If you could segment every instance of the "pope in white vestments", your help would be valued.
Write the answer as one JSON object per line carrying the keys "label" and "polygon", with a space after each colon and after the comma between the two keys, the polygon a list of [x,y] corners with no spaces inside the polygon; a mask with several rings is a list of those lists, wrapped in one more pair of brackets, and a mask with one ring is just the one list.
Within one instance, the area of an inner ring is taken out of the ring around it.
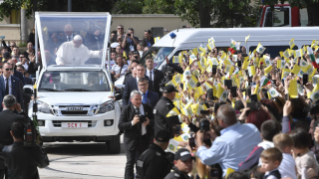
{"label": "pope in white vestments", "polygon": [[83,40],[81,36],[80,35],[76,35],[73,40],[73,41],[66,42],[61,45],[58,50],[56,54],[57,55],[56,60],[56,64],[59,65],[84,65],[85,62],[90,58],[101,58],[101,51],[93,51],[89,50],[86,46],[83,45]]}

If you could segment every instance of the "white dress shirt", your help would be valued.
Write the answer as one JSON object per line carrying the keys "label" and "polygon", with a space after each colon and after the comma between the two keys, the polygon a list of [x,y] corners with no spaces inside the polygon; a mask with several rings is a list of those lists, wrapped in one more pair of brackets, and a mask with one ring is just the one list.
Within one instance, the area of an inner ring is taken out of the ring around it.
{"label": "white dress shirt", "polygon": [[[144,135],[146,134],[146,125],[145,127],[142,123],[141,126],[141,134]],[[142,106],[141,104],[139,108],[139,112],[141,115],[145,115],[144,112],[143,104]],[[134,126],[133,121],[131,122],[132,126]],[[135,111],[136,111],[136,107],[133,105]]]}
{"label": "white dress shirt", "polygon": [[[12,88],[11,75],[8,80],[9,82],[9,94],[12,94]],[[6,85],[7,81],[6,82],[7,78],[4,76],[3,75],[4,81],[4,89],[6,89]]]}
{"label": "white dress shirt", "polygon": [[[154,81],[154,70],[152,70],[146,69],[146,74],[149,78],[149,80]],[[150,75],[152,72],[152,80],[150,77],[151,75]]]}
{"label": "white dress shirt", "polygon": [[124,64],[123,65],[122,67],[121,67],[116,64],[112,66],[112,70],[111,71],[115,72],[115,75],[122,74],[120,75],[125,75],[126,71],[127,73],[128,65]]}

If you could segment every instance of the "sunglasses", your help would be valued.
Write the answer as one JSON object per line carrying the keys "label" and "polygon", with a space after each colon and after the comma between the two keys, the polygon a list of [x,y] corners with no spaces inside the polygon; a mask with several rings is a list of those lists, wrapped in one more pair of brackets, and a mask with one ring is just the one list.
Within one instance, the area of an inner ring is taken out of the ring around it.
{"label": "sunglasses", "polygon": [[12,71],[12,69],[4,69],[7,71]]}

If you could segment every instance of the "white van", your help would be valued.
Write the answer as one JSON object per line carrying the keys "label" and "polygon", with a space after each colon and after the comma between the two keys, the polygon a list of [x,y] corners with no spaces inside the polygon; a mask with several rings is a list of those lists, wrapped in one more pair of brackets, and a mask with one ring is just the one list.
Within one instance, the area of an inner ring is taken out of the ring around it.
{"label": "white van", "polygon": [[[295,45],[294,49],[301,48],[305,45],[311,45],[312,40],[319,40],[319,27],[282,27],[278,28],[208,28],[186,29],[180,29],[172,31],[163,37],[144,54],[143,53],[142,61],[144,64],[145,56],[152,54],[156,54],[154,60],[155,64],[155,68],[161,69],[162,65],[166,64],[165,56],[168,56],[169,60],[172,61],[172,57],[179,54],[180,51],[189,50],[199,47],[201,44],[205,45],[208,43],[208,39],[212,37],[214,38],[217,49],[222,49],[226,50],[230,47],[231,39],[241,43],[240,45],[246,47],[246,52],[247,54],[255,49],[260,42],[266,49],[264,53],[268,53],[273,58],[279,55],[279,51],[285,51],[289,46],[289,42],[293,37]],[[245,45],[245,37],[251,35],[248,41]],[[170,34],[174,33],[177,37],[171,38]]]}
{"label": "white van", "polygon": [[[121,112],[119,103],[110,98],[114,93],[111,79],[109,74],[105,68],[105,62],[110,31],[111,17],[110,13],[90,13],[36,12],[36,34],[38,34],[41,52],[41,56],[43,67],[40,73],[37,74],[37,79],[36,83],[38,95],[38,111],[37,115],[40,133],[44,142],[67,141],[88,141],[105,142],[109,146],[108,151],[112,153],[120,153],[120,142],[118,124]],[[29,114],[32,119],[32,102],[31,100],[29,108]],[[79,39],[76,43],[72,41],[75,36]],[[40,60],[38,56],[35,57]]]}

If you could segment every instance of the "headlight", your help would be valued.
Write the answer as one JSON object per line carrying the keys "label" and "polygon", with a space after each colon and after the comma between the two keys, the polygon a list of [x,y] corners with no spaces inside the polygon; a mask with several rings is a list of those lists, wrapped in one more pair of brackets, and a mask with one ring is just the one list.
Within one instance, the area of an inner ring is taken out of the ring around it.
{"label": "headlight", "polygon": [[38,112],[40,112],[48,114],[50,113],[53,114],[53,112],[51,110],[49,105],[48,104],[38,100],[37,102],[38,104]]}
{"label": "headlight", "polygon": [[114,110],[114,105],[113,101],[108,101],[103,103],[100,105],[99,111],[98,109],[97,113],[99,114]]}

